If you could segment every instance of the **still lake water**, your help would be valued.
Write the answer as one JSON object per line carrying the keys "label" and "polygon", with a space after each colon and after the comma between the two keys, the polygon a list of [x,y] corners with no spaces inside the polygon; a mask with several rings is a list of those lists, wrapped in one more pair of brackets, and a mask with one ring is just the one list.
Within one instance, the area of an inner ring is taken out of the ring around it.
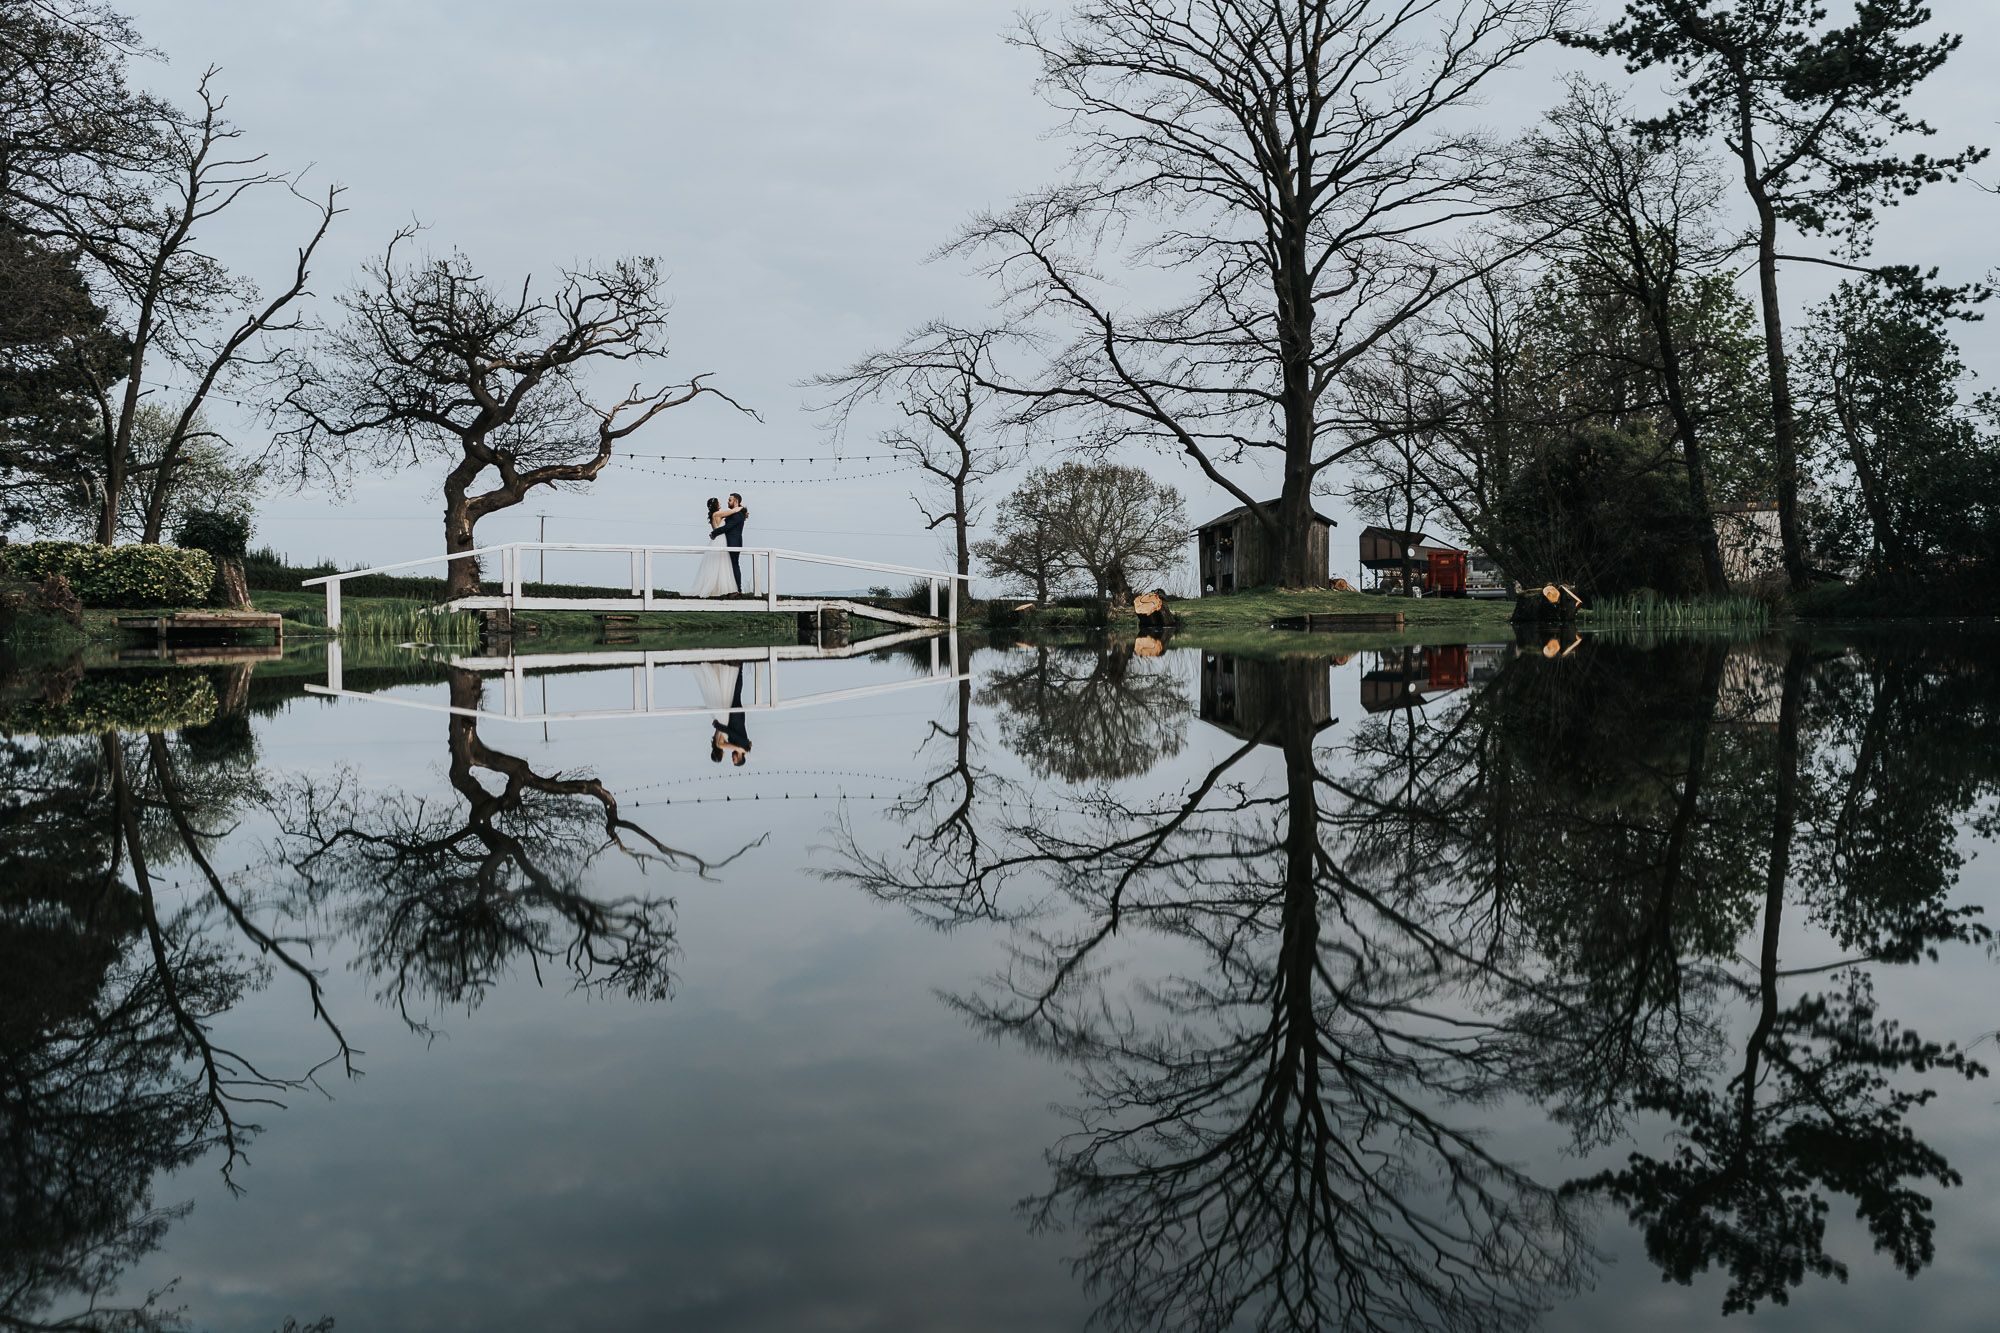
{"label": "still lake water", "polygon": [[[2000,643],[1989,627],[1786,639],[1459,645],[1278,660],[997,644],[932,658],[927,643],[846,661],[497,672],[402,653],[348,658],[339,699],[312,694],[318,659],[190,670],[40,668],[7,672],[0,842],[0,1322],[28,1328],[147,1298],[216,1333],[257,1333],[333,1315],[341,1330],[1050,1329],[1533,1328],[1989,1329],[2000,1242],[1992,903],[2000,745]],[[685,714],[528,723],[470,713],[618,712],[647,700]]]}

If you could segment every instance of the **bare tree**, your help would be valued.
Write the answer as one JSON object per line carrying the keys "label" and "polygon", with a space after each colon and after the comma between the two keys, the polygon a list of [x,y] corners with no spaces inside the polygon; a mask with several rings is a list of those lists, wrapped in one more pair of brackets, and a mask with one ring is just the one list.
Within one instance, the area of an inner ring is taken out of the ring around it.
{"label": "bare tree", "polygon": [[[1364,448],[1350,458],[1351,470],[1345,493],[1350,503],[1361,512],[1382,515],[1386,526],[1414,535],[1427,520],[1435,481],[1429,478],[1429,458],[1441,451],[1442,425],[1450,410],[1439,386],[1450,382],[1445,364],[1411,330],[1388,343],[1385,356],[1352,374],[1353,390],[1368,419]],[[1405,541],[1400,595],[1413,596],[1418,584],[1415,548]]]}
{"label": "bare tree", "polygon": [[[1343,371],[1404,325],[1505,256],[1464,249],[1465,232],[1503,207],[1504,160],[1460,116],[1489,77],[1553,34],[1571,10],[1566,0],[1168,0],[1089,0],[1060,28],[1029,21],[1016,40],[1041,58],[1045,93],[1067,112],[1078,143],[1071,180],[971,223],[949,252],[979,256],[1018,320],[1049,333],[1057,349],[1042,374],[995,382],[1022,401],[1026,422],[1082,415],[1096,443],[1148,440],[1182,452],[1269,528],[1279,548],[1278,580],[1288,586],[1318,586],[1327,576],[1309,559],[1314,483],[1324,469],[1360,445],[1343,403]],[[1098,267],[1115,245],[1130,244],[1118,257],[1149,287],[1180,287],[1149,308],[1134,308]],[[1273,514],[1228,473],[1250,460],[1279,466],[1283,488]]]}
{"label": "bare tree", "polygon": [[[655,260],[633,256],[599,268],[563,269],[554,291],[537,296],[529,278],[513,297],[488,282],[462,253],[405,261],[399,253],[417,234],[414,226],[397,232],[380,259],[366,264],[364,283],[340,299],[346,317],[323,335],[316,355],[291,355],[283,362],[280,447],[296,480],[339,476],[355,445],[372,448],[372,460],[385,465],[449,464],[443,483],[446,552],[474,550],[476,524],[486,515],[520,504],[534,488],[588,483],[611,461],[616,444],[663,412],[709,394],[748,412],[699,375],[651,390],[637,384],[608,406],[593,399],[583,379],[593,365],[664,361],[665,303]],[[471,559],[451,562],[445,590],[449,598],[478,593],[478,563]],[[491,472],[488,489],[474,491]]]}
{"label": "bare tree", "polygon": [[918,331],[901,348],[871,354],[840,373],[815,376],[809,384],[837,392],[828,407],[836,430],[844,428],[857,408],[878,398],[892,400],[909,423],[883,431],[880,442],[927,473],[937,500],[912,496],[931,531],[949,524],[954,542],[957,573],[970,576],[973,551],[969,529],[979,521],[976,486],[1005,470],[1012,462],[1008,449],[991,437],[986,421],[995,394],[983,384],[992,346],[1004,336],[994,331],[950,331],[935,323]]}
{"label": "bare tree", "polygon": [[[95,412],[95,437],[87,449],[29,465],[77,486],[94,516],[95,541],[113,544],[131,486],[145,487],[140,540],[159,541],[185,447],[205,435],[198,423],[208,398],[266,359],[266,338],[298,328],[290,311],[307,290],[310,262],[340,208],[338,186],[310,199],[299,190],[299,176],[270,172],[262,155],[239,156],[240,131],[227,120],[211,67],[197,85],[198,110],[190,114],[124,92],[121,60],[137,37],[112,16],[73,5],[44,10],[44,20],[64,33],[38,44],[79,52],[34,80],[35,51],[0,50],[9,61],[8,139],[17,127],[29,142],[19,152],[0,149],[0,190],[13,226],[72,261],[121,336],[105,339],[86,328],[69,340],[68,363]],[[202,227],[255,192],[281,185],[309,205],[315,217],[284,286],[268,299],[201,245]],[[179,412],[157,447],[141,458],[136,434],[150,376],[169,367],[190,382]],[[58,79],[65,69],[87,85],[59,88],[76,104],[63,114],[28,114],[13,103]]]}

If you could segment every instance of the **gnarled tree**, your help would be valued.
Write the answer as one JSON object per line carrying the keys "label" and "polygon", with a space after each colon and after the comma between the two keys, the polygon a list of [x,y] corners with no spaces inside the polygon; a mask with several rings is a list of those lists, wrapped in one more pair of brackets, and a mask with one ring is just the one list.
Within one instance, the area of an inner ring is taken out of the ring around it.
{"label": "gnarled tree", "polygon": [[[537,296],[530,278],[511,296],[478,274],[463,253],[405,261],[399,253],[415,236],[414,228],[398,231],[381,258],[366,265],[364,282],[341,299],[346,318],[323,334],[317,354],[286,357],[279,413],[287,465],[300,482],[320,475],[336,481],[357,450],[380,465],[448,464],[442,483],[446,552],[475,550],[475,526],[486,515],[520,504],[535,488],[589,483],[611,462],[616,444],[663,412],[708,394],[745,409],[706,383],[706,373],[650,390],[637,385],[607,405],[593,398],[585,379],[596,365],[665,360],[665,303],[655,260],[633,256],[602,267],[562,270],[554,290]],[[476,595],[480,578],[476,559],[451,561],[446,596]]]}

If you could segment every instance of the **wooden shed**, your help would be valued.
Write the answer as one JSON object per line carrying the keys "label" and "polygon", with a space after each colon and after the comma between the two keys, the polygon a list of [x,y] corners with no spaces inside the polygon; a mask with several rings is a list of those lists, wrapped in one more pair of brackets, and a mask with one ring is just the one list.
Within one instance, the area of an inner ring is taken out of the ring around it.
{"label": "wooden shed", "polygon": [[1286,726],[1303,727],[1309,735],[1332,724],[1329,658],[1320,657],[1293,657],[1272,661],[1205,652],[1202,659],[1199,719],[1241,739],[1282,746]]}
{"label": "wooden shed", "polygon": [[1372,525],[1362,530],[1359,537],[1359,560],[1366,569],[1383,570],[1400,567],[1408,556],[1421,566],[1431,548],[1443,549],[1425,533],[1397,530]]}
{"label": "wooden shed", "polygon": [[[1199,574],[1202,596],[1221,595],[1277,582],[1277,550],[1270,534],[1248,506],[1239,506],[1198,527]],[[1330,568],[1330,531],[1334,520],[1314,512],[1309,560],[1324,581]],[[1279,502],[1274,500],[1258,506],[1265,511],[1275,512]]]}

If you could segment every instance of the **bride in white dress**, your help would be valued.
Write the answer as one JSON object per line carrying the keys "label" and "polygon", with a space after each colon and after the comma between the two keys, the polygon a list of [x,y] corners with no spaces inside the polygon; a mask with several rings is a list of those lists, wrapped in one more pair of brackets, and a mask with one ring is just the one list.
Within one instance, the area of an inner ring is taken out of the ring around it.
{"label": "bride in white dress", "polygon": [[[690,593],[692,597],[703,598],[737,594],[738,586],[726,545],[717,541],[711,536],[711,549],[703,558],[697,570]],[[719,499],[709,498],[707,505],[711,534],[726,520],[721,512]]]}

